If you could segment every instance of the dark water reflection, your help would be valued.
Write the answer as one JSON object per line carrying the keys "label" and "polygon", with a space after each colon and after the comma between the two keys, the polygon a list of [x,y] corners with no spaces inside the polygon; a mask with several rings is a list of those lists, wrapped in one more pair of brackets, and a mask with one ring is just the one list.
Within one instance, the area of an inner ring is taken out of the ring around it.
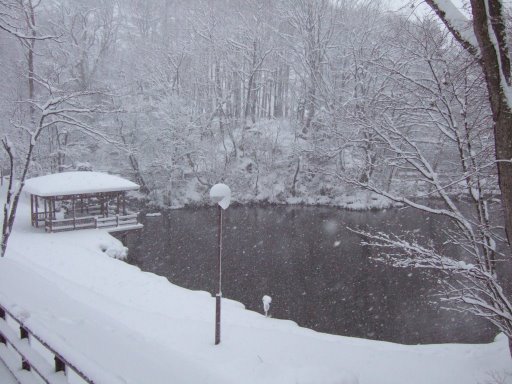
{"label": "dark water reflection", "polygon": [[[272,296],[271,313],[273,317],[294,320],[300,325],[323,332],[410,344],[453,342],[489,342],[497,332],[482,320],[466,314],[442,309],[436,302],[437,277],[417,270],[397,269],[371,259],[371,249],[360,245],[360,237],[346,228],[368,227],[384,231],[411,231],[441,245],[443,223],[438,218],[421,215],[410,209],[397,209],[378,212],[350,212],[331,208],[307,207],[230,207],[225,216],[224,227],[223,280],[223,296],[244,303],[248,309],[262,312],[262,295]],[[173,283],[191,289],[216,292],[216,257],[217,213],[215,208],[177,210],[160,217],[146,217],[144,230],[129,236],[130,262],[145,270],[167,277]]]}

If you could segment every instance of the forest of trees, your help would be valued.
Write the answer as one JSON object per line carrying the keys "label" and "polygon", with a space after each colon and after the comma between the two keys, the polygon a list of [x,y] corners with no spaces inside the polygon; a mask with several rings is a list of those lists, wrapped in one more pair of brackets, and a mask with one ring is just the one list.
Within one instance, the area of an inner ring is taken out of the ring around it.
{"label": "forest of trees", "polygon": [[[33,151],[28,176],[75,169],[93,169],[120,173],[137,181],[154,202],[172,206],[202,200],[209,186],[221,180],[230,184],[242,201],[322,201],[336,204],[336,196],[353,194],[355,184],[371,183],[389,192],[394,187],[429,193],[430,185],[417,177],[417,170],[403,165],[393,150],[404,145],[394,128],[423,149],[435,171],[446,177],[460,171],[459,152],[473,146],[480,159],[493,155],[490,111],[481,74],[474,60],[454,41],[432,14],[421,19],[387,11],[376,1],[281,0],[277,1],[226,0],[211,1],[191,0],[68,1],[4,0],[0,12],[2,63],[1,128],[16,155],[15,170],[22,172],[26,151]],[[4,154],[3,168],[9,168],[8,156]],[[458,194],[459,184],[452,187]]]}

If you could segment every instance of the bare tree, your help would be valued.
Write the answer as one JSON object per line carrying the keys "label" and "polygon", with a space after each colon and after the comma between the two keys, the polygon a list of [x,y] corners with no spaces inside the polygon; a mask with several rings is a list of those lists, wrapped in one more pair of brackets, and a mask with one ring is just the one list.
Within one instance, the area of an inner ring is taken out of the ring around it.
{"label": "bare tree", "polygon": [[301,0],[288,5],[283,10],[283,16],[292,29],[292,34],[286,37],[289,43],[289,47],[296,59],[296,72],[302,77],[302,95],[298,107],[298,118],[302,125],[303,133],[307,133],[316,114],[317,106],[318,89],[322,79],[322,70],[327,60],[327,54],[335,29],[336,19],[339,13],[339,2],[332,3],[324,0],[307,1],[309,0]]}
{"label": "bare tree", "polygon": [[464,16],[454,5],[451,1],[426,0],[457,41],[472,55],[476,58],[484,74],[494,123],[496,160],[503,206],[505,213],[505,226],[509,245],[512,243],[512,129],[511,68],[508,46],[508,37],[503,6],[501,0],[474,0],[470,2],[473,19],[469,21]]}
{"label": "bare tree", "polygon": [[[391,44],[390,51],[396,49],[408,53],[397,61],[393,56],[379,64],[386,70],[395,85],[393,94],[405,96],[381,105],[376,119],[367,118],[362,120],[378,139],[374,142],[381,152],[380,163],[375,165],[381,170],[393,165],[403,174],[396,188],[389,190],[371,180],[365,180],[339,175],[341,179],[386,197],[393,201],[443,218],[452,225],[445,229],[447,243],[459,252],[451,251],[422,242],[407,235],[359,231],[367,238],[366,243],[382,249],[381,257],[396,266],[434,269],[448,276],[442,280],[445,300],[464,310],[487,319],[512,340],[512,306],[501,280],[500,267],[508,252],[499,221],[493,212],[496,208],[495,197],[498,176],[495,171],[495,139],[492,128],[492,114],[485,102],[486,90],[482,85],[482,75],[470,54],[456,49],[434,24],[426,20],[410,32],[402,28],[398,32],[408,40]],[[407,196],[407,183],[413,183],[415,189],[423,192],[414,199]],[[438,142],[444,142],[444,151],[438,152]],[[406,50],[403,44],[411,44]]]}
{"label": "bare tree", "polygon": [[[21,94],[18,99],[13,100],[12,108],[11,129],[1,141],[7,156],[11,173],[3,213],[2,239],[0,249],[1,256],[4,256],[15,219],[21,193],[25,180],[31,169],[38,144],[43,134],[59,125],[79,129],[82,133],[95,139],[101,138],[109,140],[102,130],[94,127],[87,122],[91,120],[91,113],[104,112],[103,101],[99,92],[90,90],[76,90],[67,76],[59,65],[41,65],[39,69],[34,65],[34,42],[38,40],[44,41],[46,46],[50,45],[54,48],[41,46],[38,55],[50,57],[60,45],[64,39],[60,33],[57,39],[55,33],[44,33],[44,28],[36,26],[36,9],[41,4],[28,1],[0,2],[2,30],[21,42],[28,51],[28,92]],[[29,110],[28,116],[22,111]]]}

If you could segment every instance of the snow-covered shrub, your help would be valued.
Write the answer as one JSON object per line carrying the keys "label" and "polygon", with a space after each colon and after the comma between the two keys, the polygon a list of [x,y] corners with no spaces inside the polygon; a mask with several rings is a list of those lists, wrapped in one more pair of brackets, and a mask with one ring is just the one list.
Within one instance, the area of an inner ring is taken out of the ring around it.
{"label": "snow-covered shrub", "polygon": [[113,258],[122,260],[127,258],[128,254],[128,248],[123,246],[122,243],[115,239],[111,239],[114,240],[109,242],[104,242],[100,244],[100,248],[102,252]]}

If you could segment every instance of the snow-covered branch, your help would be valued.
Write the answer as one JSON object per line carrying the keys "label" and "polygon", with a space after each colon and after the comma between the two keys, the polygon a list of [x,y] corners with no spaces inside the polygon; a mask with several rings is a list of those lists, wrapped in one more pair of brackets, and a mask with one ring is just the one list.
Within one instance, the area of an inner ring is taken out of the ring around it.
{"label": "snow-covered branch", "polygon": [[473,31],[471,21],[455,6],[451,0],[425,0],[426,3],[431,6],[431,7],[460,44],[473,55],[479,56],[479,47],[477,39]]}

